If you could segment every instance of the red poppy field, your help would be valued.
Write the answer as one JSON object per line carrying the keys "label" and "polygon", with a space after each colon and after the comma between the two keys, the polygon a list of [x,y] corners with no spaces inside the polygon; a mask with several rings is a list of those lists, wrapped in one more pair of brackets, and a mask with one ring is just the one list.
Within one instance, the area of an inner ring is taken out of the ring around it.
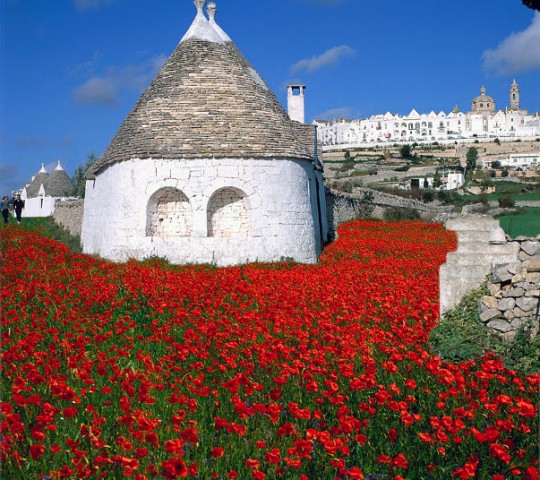
{"label": "red poppy field", "polygon": [[2,397],[0,402],[2,479],[173,479],[183,477],[205,479],[358,479],[381,480],[418,479],[538,479],[538,405],[539,375],[526,376],[504,368],[500,360],[488,353],[481,360],[452,365],[429,353],[428,334],[438,321],[438,270],[448,251],[456,249],[454,234],[435,224],[357,221],[340,226],[338,240],[327,247],[316,267],[289,263],[249,265],[231,268],[204,266],[175,267],[159,260],[113,264],[74,252],[36,232],[10,226],[2,230]]}

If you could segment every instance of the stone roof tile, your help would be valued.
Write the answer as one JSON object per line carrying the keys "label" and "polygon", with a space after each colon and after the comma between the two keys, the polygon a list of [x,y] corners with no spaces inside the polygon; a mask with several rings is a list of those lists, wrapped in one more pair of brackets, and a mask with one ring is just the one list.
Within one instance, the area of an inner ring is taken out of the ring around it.
{"label": "stone roof tile", "polygon": [[[202,38],[194,36],[181,41],[146,91],[142,95],[124,121],[104,153],[86,174],[89,179],[112,164],[135,158],[185,159],[206,158],[287,158],[311,160],[313,156],[313,141],[316,127],[292,121],[271,90],[235,45],[231,42],[208,40],[207,35]],[[197,22],[202,22],[198,14]]]}

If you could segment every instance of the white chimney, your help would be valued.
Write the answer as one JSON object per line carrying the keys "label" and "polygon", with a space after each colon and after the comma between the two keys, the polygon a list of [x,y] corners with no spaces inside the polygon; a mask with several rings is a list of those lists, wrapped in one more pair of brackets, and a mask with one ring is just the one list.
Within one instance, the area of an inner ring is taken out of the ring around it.
{"label": "white chimney", "polygon": [[288,95],[287,104],[288,114],[291,120],[297,121],[301,123],[305,123],[304,104],[304,91],[306,87],[305,85],[294,84],[296,85],[288,85]]}

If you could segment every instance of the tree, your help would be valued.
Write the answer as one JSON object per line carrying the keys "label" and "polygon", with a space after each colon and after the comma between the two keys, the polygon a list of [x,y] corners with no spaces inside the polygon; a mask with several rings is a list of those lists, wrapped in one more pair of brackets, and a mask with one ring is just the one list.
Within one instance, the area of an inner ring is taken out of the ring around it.
{"label": "tree", "polygon": [[434,173],[433,184],[433,188],[437,189],[441,187],[443,183],[442,181],[442,177],[439,171],[436,171],[435,175]]}
{"label": "tree", "polygon": [[500,169],[502,165],[500,161],[496,160],[498,161],[492,161],[491,164],[491,168],[494,169]]}
{"label": "tree", "polygon": [[529,8],[539,11],[540,11],[540,0],[522,0],[522,3]]}
{"label": "tree", "polygon": [[406,159],[410,159],[412,155],[412,153],[411,146],[408,144],[404,144],[400,149],[400,154],[402,158]]}
{"label": "tree", "polygon": [[466,157],[466,165],[467,169],[471,172],[476,168],[476,166],[478,158],[478,149],[474,147],[470,147],[467,152]]}
{"label": "tree", "polygon": [[97,161],[96,153],[92,152],[88,154],[86,163],[77,167],[74,173],[73,180],[75,185],[74,190],[74,195],[80,198],[84,198],[85,194],[85,188],[86,180],[85,175],[89,168]]}

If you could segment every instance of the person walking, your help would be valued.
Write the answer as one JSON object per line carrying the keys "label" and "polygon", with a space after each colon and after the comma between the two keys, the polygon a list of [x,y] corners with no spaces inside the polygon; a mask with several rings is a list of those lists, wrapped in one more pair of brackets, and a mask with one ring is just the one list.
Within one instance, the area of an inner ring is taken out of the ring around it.
{"label": "person walking", "polygon": [[19,223],[21,223],[22,210],[24,209],[25,204],[24,200],[21,199],[19,193],[13,203],[14,208],[18,224]]}
{"label": "person walking", "polygon": [[1,203],[0,201],[0,207],[4,221],[5,225],[6,224],[8,223],[9,211],[9,200],[7,196],[3,196]]}

